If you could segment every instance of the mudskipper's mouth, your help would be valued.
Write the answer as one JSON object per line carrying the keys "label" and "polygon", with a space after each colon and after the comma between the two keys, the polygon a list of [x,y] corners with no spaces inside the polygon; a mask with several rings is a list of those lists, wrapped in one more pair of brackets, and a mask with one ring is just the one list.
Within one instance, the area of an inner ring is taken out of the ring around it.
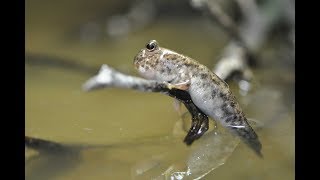
{"label": "mudskipper's mouth", "polygon": [[140,66],[138,62],[136,61],[134,61],[134,68],[137,70],[139,70],[139,66]]}
{"label": "mudskipper's mouth", "polygon": [[140,63],[139,65],[139,61],[137,57],[138,56],[134,57],[133,64],[135,69],[139,69]]}
{"label": "mudskipper's mouth", "polygon": [[141,50],[134,58],[134,66],[138,71],[139,69],[139,67],[143,64],[141,64],[145,58],[145,50]]}

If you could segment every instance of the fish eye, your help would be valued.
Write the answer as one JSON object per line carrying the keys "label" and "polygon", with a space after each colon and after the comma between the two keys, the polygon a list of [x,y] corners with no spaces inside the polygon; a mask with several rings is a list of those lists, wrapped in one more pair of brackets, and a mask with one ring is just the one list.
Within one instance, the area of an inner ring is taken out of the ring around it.
{"label": "fish eye", "polygon": [[146,46],[146,48],[150,51],[152,51],[156,49],[157,47],[157,42],[155,40],[151,40]]}

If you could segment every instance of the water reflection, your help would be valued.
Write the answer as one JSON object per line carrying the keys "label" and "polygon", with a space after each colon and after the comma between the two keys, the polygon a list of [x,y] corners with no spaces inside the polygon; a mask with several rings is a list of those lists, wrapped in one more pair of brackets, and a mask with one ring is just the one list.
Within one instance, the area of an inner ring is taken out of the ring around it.
{"label": "water reflection", "polygon": [[[124,162],[122,157],[109,159],[105,159],[104,164],[112,164],[112,166],[99,167],[105,170],[103,177],[111,177],[114,175],[113,168],[122,166],[129,168],[131,173],[124,177],[130,179],[190,179],[188,178],[196,179],[204,176],[216,168],[224,164],[227,159],[235,149],[239,142],[237,138],[222,130],[224,128],[219,128],[211,131],[205,135],[192,146],[188,147],[181,143],[182,137],[166,137],[143,139],[133,143],[129,143],[110,145],[106,146],[102,145],[95,146],[91,145],[86,146],[82,145],[64,145],[60,148],[43,150],[39,153],[26,159],[26,179],[53,179],[76,169],[79,165],[88,163],[84,157],[87,156],[113,156],[113,153],[135,152],[135,156]],[[121,168],[124,172],[126,168]]]}

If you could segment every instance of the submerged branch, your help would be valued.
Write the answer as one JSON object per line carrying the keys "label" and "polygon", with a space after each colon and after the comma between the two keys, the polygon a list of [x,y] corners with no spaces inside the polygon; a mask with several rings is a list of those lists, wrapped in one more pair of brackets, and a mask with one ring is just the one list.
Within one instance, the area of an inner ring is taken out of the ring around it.
{"label": "submerged branch", "polygon": [[62,152],[66,150],[67,149],[66,146],[63,145],[59,143],[51,141],[41,139],[27,136],[25,136],[25,147],[26,147],[37,150],[37,151],[42,152]]}

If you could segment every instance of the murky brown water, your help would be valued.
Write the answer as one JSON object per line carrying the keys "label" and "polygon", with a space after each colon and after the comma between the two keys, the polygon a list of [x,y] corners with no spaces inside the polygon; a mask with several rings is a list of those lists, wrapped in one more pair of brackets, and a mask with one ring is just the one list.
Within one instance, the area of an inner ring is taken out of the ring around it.
{"label": "murky brown water", "polygon": [[[102,64],[108,64],[123,72],[136,75],[132,65],[133,57],[149,39],[157,39],[162,45],[195,58],[209,67],[213,67],[218,56],[227,41],[227,37],[216,27],[209,26],[207,22],[201,18],[175,19],[158,19],[146,29],[132,33],[127,37],[117,41],[107,38],[103,32],[97,41],[82,41],[78,32],[80,26],[91,20],[102,18],[116,12],[122,3],[97,1],[49,1],[31,0],[26,2],[26,126],[26,135],[71,145],[80,146],[88,145],[88,148],[78,147],[71,147],[72,152],[40,154],[30,149],[26,149],[26,179],[148,179],[157,177],[170,168],[183,169],[183,164],[189,157],[193,150],[200,147],[201,141],[191,149],[183,144],[184,132],[177,130],[177,122],[181,121],[178,113],[174,110],[172,98],[157,93],[144,93],[121,89],[108,89],[87,93],[81,91],[81,85],[99,69]],[[257,131],[263,145],[264,159],[260,159],[241,142],[226,160],[224,165],[220,166],[216,160],[211,161],[216,168],[203,179],[294,179],[294,120],[294,69],[271,60],[267,66],[254,70],[256,77],[255,89],[246,96],[240,96],[236,85],[230,84],[243,107],[247,117],[252,118],[263,124],[263,128]],[[78,67],[72,68],[62,63],[51,63],[57,61],[70,62],[92,67],[91,71]],[[212,153],[218,153],[221,147],[212,147]],[[221,144],[227,147],[233,139]],[[34,63],[37,59],[43,60],[42,64]],[[100,24],[104,32],[102,20]]]}

